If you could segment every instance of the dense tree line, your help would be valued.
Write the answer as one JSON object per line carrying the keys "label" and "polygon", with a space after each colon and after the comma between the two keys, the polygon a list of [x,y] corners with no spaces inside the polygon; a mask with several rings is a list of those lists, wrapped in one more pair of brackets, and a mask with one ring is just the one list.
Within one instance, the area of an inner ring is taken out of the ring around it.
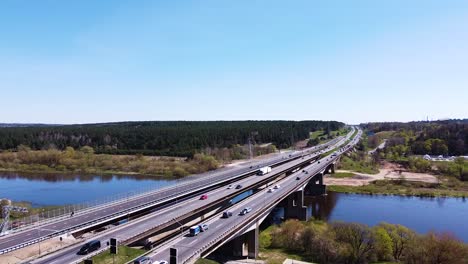
{"label": "dense tree line", "polygon": [[350,264],[371,263],[379,261],[391,261],[410,264],[461,264],[468,263],[468,246],[449,233],[431,233],[424,235],[420,235],[403,226],[383,223],[373,227],[356,223],[334,222],[329,224],[318,221],[301,222],[296,220],[288,220],[279,226],[273,226],[260,234],[260,247],[264,249],[279,248],[303,256],[307,260],[319,263],[339,263]]}
{"label": "dense tree line", "polygon": [[278,147],[283,148],[291,146],[294,142],[308,138],[311,131],[328,129],[337,130],[345,125],[335,121],[150,121],[148,122],[129,122],[94,124],[41,127],[10,127],[0,128],[0,150],[7,150],[14,149],[21,145],[27,146],[34,150],[53,148],[63,150],[68,146],[77,149],[87,146],[92,147],[97,153],[120,154],[132,154],[182,156],[191,156],[206,148],[225,148],[238,144],[242,145],[248,143],[249,139],[254,143],[272,143]]}
{"label": "dense tree line", "polygon": [[385,131],[397,131],[387,142],[387,147],[399,146],[407,148],[401,150],[409,154],[413,154],[422,155],[426,154],[437,155],[463,155],[468,154],[468,119],[462,120],[451,120],[428,122],[419,122],[399,123],[395,122],[383,123],[370,123],[361,125],[365,128],[374,133]]}

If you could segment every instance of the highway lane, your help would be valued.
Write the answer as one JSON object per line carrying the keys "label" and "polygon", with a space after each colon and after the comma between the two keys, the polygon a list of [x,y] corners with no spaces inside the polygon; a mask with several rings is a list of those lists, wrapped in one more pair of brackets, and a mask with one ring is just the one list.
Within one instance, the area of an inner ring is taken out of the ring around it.
{"label": "highway lane", "polygon": [[[206,193],[208,196],[208,200],[200,200],[198,196],[188,200],[180,204],[173,205],[160,211],[155,212],[150,215],[129,223],[120,228],[112,230],[91,239],[99,239],[104,246],[111,237],[115,237],[120,240],[124,240],[132,236],[143,232],[151,228],[173,219],[181,215],[191,212],[195,208],[201,207],[211,200],[216,200],[236,191],[235,189],[228,189],[224,186]],[[36,264],[49,263],[70,263],[82,259],[82,256],[77,256],[76,253],[85,242],[52,255],[32,262]],[[291,167],[291,164],[287,163],[274,168],[271,173],[263,176],[252,176],[231,184],[234,186],[240,184],[244,186],[243,191],[248,190],[250,185],[252,185],[264,179],[273,175],[277,172],[285,169]],[[302,159],[292,162],[295,163],[300,163],[304,161]],[[339,141],[339,144],[342,144],[346,138]]]}

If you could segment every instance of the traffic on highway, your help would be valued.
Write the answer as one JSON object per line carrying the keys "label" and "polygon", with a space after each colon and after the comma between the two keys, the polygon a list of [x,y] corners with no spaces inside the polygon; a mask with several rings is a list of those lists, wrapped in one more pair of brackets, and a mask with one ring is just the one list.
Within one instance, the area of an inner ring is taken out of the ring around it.
{"label": "traffic on highway", "polygon": [[[241,192],[250,188],[254,184],[264,177],[248,177],[235,182],[236,188],[230,188],[226,186],[207,192],[200,196],[193,197],[177,204],[171,205],[129,223],[111,230],[97,237],[93,237],[93,239],[99,239],[104,245],[112,237],[116,237],[119,241],[124,241],[135,235],[149,230],[153,230],[162,223],[168,222],[180,216],[191,212],[195,208],[202,208],[206,202],[219,200],[227,196],[226,191]],[[79,245],[60,251],[45,258],[34,261],[33,263],[55,263],[74,262],[79,261],[82,257],[77,257],[76,252],[83,245]],[[290,162],[271,168],[271,175],[274,175],[276,171],[282,170],[291,166]],[[242,209],[243,214],[248,214],[252,209],[249,207]],[[349,138],[351,132],[347,137],[339,140],[340,144]],[[315,156],[309,153],[310,160]],[[317,156],[325,150],[315,153]],[[295,162],[300,163],[301,159]],[[235,184],[231,183],[231,187]],[[279,185],[275,187],[280,188]]]}

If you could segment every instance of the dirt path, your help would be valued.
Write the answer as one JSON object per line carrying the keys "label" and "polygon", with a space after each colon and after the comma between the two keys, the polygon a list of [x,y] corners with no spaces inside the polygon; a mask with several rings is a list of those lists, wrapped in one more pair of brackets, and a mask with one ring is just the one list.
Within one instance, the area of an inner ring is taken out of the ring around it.
{"label": "dirt path", "polygon": [[338,170],[335,172],[344,172],[353,173],[355,176],[348,178],[342,178],[324,177],[324,184],[329,185],[361,186],[366,185],[373,181],[378,180],[385,180],[383,179],[392,180],[399,179],[403,177],[406,180],[413,181],[417,181],[431,183],[437,183],[438,181],[436,176],[424,173],[415,173],[407,171],[395,164],[389,163],[385,163],[380,169],[378,174],[367,174],[344,170]]}

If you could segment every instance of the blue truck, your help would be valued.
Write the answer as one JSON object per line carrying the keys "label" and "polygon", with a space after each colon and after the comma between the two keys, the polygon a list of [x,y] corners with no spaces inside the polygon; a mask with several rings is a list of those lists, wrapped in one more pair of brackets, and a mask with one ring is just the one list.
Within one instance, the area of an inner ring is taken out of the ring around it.
{"label": "blue truck", "polygon": [[200,232],[204,232],[208,230],[208,224],[204,223],[196,226],[192,226],[189,230],[190,237],[191,236],[197,236]]}
{"label": "blue truck", "polygon": [[191,236],[197,236],[201,231],[201,230],[200,226],[196,225],[198,226],[192,226],[189,230],[190,237]]}

